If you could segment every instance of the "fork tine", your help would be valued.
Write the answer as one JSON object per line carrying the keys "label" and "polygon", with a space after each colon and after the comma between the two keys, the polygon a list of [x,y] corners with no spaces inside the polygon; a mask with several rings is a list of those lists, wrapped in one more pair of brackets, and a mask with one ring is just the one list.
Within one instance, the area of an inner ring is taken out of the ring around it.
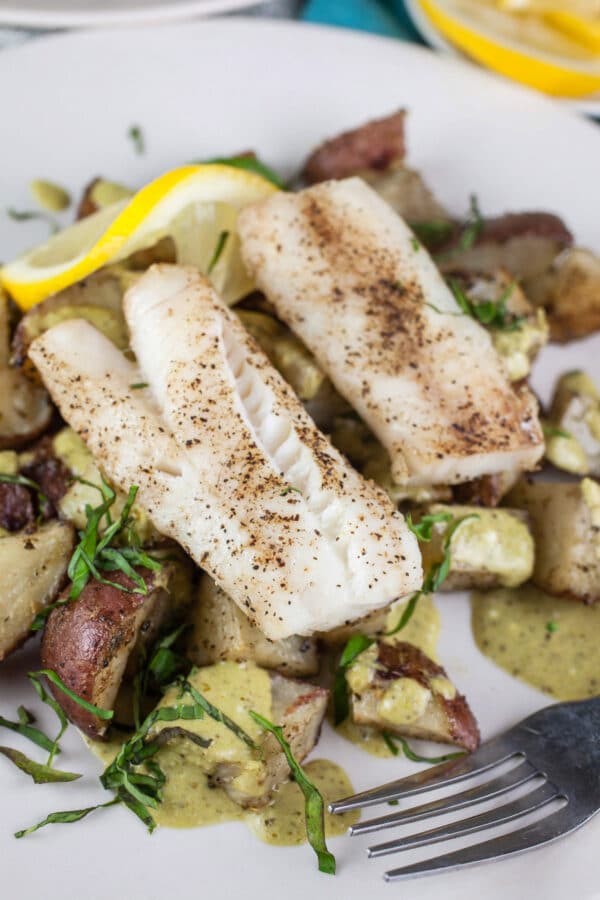
{"label": "fork tine", "polygon": [[484,813],[426,831],[374,846],[368,849],[368,856],[374,858],[401,851],[439,842],[474,833],[515,820],[546,805],[558,796],[558,789],[550,783],[547,783],[516,800],[495,808]]}
{"label": "fork tine", "polygon": [[402,825],[422,820],[432,816],[460,810],[481,802],[495,798],[525,783],[535,777],[539,777],[539,772],[525,760],[502,776],[490,780],[476,787],[396,813],[358,823],[349,829],[352,836],[379,831],[397,825]]}
{"label": "fork tine", "polygon": [[504,835],[446,854],[389,871],[384,874],[385,881],[394,881],[418,875],[424,875],[462,868],[483,862],[494,861],[547,844],[575,830],[583,821],[575,819],[566,812],[567,807],[563,807],[539,821]]}
{"label": "fork tine", "polygon": [[338,814],[354,809],[372,806],[393,799],[412,796],[459,782],[498,765],[513,757],[522,755],[512,747],[508,748],[501,739],[490,741],[471,754],[461,759],[439,764],[426,770],[335,802],[329,805],[329,811]]}

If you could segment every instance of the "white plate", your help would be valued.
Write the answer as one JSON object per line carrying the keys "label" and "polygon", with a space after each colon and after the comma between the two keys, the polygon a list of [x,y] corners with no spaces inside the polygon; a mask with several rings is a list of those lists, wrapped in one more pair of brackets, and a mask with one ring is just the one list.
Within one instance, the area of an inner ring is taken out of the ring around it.
{"label": "white plate", "polygon": [[[415,27],[419,32],[424,40],[432,47],[455,57],[467,58],[440,33],[424,12],[418,0],[404,0],[406,9]],[[600,94],[596,94],[581,98],[567,98],[557,101],[586,115],[600,117]]]}
{"label": "white plate", "polygon": [[[485,213],[538,207],[563,214],[580,242],[600,251],[597,184],[600,130],[551,102],[466,65],[408,45],[349,32],[287,24],[234,20],[160,29],[93,32],[47,38],[0,54],[0,106],[4,133],[0,185],[3,206],[28,207],[27,183],[31,177],[46,177],[68,185],[74,192],[97,173],[135,185],[185,160],[254,148],[287,174],[296,170],[308,150],[326,135],[405,105],[411,109],[408,132],[410,162],[421,169],[442,201],[458,213],[464,212],[469,192],[476,190]],[[87,774],[79,783],[63,786],[35,786],[0,759],[2,896],[7,898],[61,900],[66,896],[155,900],[242,897],[252,900],[284,896],[286,900],[405,896],[415,900],[522,900],[533,897],[554,900],[597,898],[597,853],[600,819],[560,844],[500,864],[390,887],[380,880],[386,862],[366,862],[364,841],[341,839],[331,842],[340,866],[336,880],[318,874],[308,847],[279,850],[260,844],[239,824],[188,832],[160,830],[150,839],[136,820],[120,809],[101,811],[80,824],[48,828],[18,843],[10,834],[53,810],[83,807],[103,796],[94,777],[99,769],[71,728],[60,765]],[[443,623],[440,656],[470,700],[486,738],[547,702],[547,698],[507,676],[479,654],[471,639],[467,597],[449,596],[440,601]],[[326,730],[317,753],[342,762],[359,790],[407,773],[415,767],[402,760],[374,760]],[[569,347],[545,352],[536,374],[536,388],[547,398],[554,373],[576,364],[599,376],[600,336]],[[0,712],[13,715],[18,704],[37,705],[22,676],[27,665],[36,665],[33,646],[0,668]],[[44,228],[1,220],[2,259],[42,237]],[[132,121],[141,124],[146,137],[147,155],[137,157],[125,135]],[[18,743],[6,732],[1,743]]]}
{"label": "white plate", "polygon": [[259,5],[262,0],[0,0],[0,25],[9,25],[39,29],[101,27],[174,22],[197,17],[214,15]]}

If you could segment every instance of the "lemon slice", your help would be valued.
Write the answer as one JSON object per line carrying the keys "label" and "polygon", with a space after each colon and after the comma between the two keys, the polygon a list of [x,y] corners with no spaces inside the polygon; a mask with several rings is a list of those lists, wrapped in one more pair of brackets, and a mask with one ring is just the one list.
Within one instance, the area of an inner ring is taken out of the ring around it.
{"label": "lemon slice", "polygon": [[510,78],[555,96],[581,97],[600,91],[600,61],[597,54],[584,42],[573,35],[574,23],[547,10],[542,14],[526,14],[522,8],[515,14],[493,0],[417,0],[425,15],[439,32],[465,53],[482,64]]}
{"label": "lemon slice", "polygon": [[132,197],[113,204],[54,235],[48,241],[2,267],[0,271],[0,282],[22,309],[28,309],[46,297],[71,285],[105,265],[123,260],[136,251],[152,246],[165,236],[171,236],[175,244],[178,262],[195,265],[209,275],[226,302],[232,304],[251,290],[253,285],[242,264],[236,230],[237,215],[240,209],[269,195],[278,189],[271,182],[256,174],[222,164],[187,165],[169,172],[147,185]]}

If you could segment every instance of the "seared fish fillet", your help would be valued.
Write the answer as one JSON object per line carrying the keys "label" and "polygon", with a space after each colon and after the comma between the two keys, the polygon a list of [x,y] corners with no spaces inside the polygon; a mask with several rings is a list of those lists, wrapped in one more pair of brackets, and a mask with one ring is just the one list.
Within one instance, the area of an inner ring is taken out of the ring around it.
{"label": "seared fish fillet", "polygon": [[[233,313],[228,311],[207,281],[194,268],[155,266],[127,293],[125,309],[139,370],[97,331],[79,319],[55,327],[34,342],[30,354],[66,420],[80,434],[109,478],[124,489],[139,484],[139,500],[161,532],[175,539],[272,640],[329,629],[418,588],[423,577],[417,541],[382,491],[361,478],[318,430],[293,393]],[[131,385],[143,381],[149,388],[132,391]]]}
{"label": "seared fish fillet", "polygon": [[533,469],[544,449],[535,400],[526,389],[515,391],[484,327],[461,311],[430,257],[398,215],[362,180],[353,178],[335,182],[327,182],[295,194],[282,192],[243,211],[238,222],[245,264],[280,316],[304,341],[345,399],[358,411],[390,453],[394,479],[402,485],[430,485],[456,483],[507,470]]}

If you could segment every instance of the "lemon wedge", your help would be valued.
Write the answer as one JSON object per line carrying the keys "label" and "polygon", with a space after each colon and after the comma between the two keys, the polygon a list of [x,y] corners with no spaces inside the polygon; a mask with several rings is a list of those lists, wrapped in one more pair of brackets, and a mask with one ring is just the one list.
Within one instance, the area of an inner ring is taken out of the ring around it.
{"label": "lemon wedge", "polygon": [[266,197],[278,189],[273,184],[259,175],[222,164],[201,164],[185,166],[166,173],[144,187],[132,197],[113,204],[61,231],[48,240],[0,269],[0,282],[22,309],[28,309],[48,296],[69,286],[104,266],[124,259],[139,250],[150,247],[166,236],[174,240],[178,263],[195,265],[209,276],[227,303],[232,304],[250,291],[253,286],[242,263],[236,229],[237,214],[241,208]]}
{"label": "lemon wedge", "polygon": [[600,58],[593,48],[596,37],[595,28],[589,22],[585,22],[580,10],[569,15],[548,5],[531,6],[523,0],[519,2],[470,0],[418,0],[421,9],[435,28],[463,52],[480,63],[510,78],[555,96],[581,97],[600,91]]}

